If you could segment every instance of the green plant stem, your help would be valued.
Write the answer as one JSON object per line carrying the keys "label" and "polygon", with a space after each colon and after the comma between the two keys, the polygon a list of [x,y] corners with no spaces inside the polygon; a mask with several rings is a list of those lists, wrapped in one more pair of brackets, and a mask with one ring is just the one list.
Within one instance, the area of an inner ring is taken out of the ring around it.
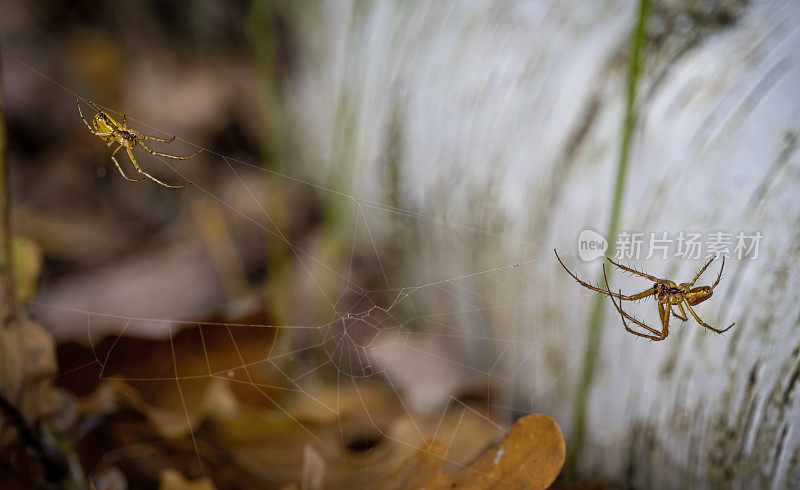
{"label": "green plant stem", "polygon": [[[640,78],[645,39],[645,27],[649,9],[649,0],[640,0],[637,21],[632,37],[627,82],[627,96],[615,187],[606,237],[609,241],[608,256],[614,255],[616,243],[615,237],[618,231],[620,217],[629,162],[630,152],[637,115],[636,104],[638,83]],[[568,445],[568,454],[567,463],[572,472],[577,472],[576,463],[584,442],[586,423],[586,411],[589,394],[593,383],[602,331],[604,315],[605,296],[597,295],[594,300],[591,311],[587,351],[579,380],[577,396],[572,422],[572,436]],[[599,281],[603,281],[601,275]]]}
{"label": "green plant stem", "polygon": [[2,234],[3,254],[2,275],[3,295],[2,304],[3,326],[16,315],[16,287],[14,273],[13,240],[13,233],[11,215],[11,203],[9,195],[10,190],[6,155],[7,151],[7,134],[4,116],[4,106],[2,76],[3,78],[2,61],[0,57],[0,215]]}
{"label": "green plant stem", "polygon": [[[276,3],[272,0],[254,0],[250,7],[250,19],[253,36],[253,63],[258,83],[258,91],[260,126],[260,143],[263,167],[271,172],[265,173],[263,184],[267,201],[265,207],[270,209],[269,224],[275,233],[267,236],[265,246],[268,283],[265,288],[265,301],[274,322],[292,323],[291,306],[292,302],[291,269],[292,252],[288,243],[288,229],[291,218],[290,195],[282,180],[272,172],[286,173],[284,148],[283,117],[284,109],[281,102],[276,31]],[[288,333],[284,338],[291,339],[293,335]]]}
{"label": "green plant stem", "polygon": [[280,101],[280,84],[278,72],[278,64],[277,43],[275,29],[275,6],[272,0],[254,0],[250,7],[250,23],[253,33],[253,62],[258,84],[258,94],[260,125],[260,142],[262,157],[265,167],[271,170],[283,171],[282,136],[283,110]]}

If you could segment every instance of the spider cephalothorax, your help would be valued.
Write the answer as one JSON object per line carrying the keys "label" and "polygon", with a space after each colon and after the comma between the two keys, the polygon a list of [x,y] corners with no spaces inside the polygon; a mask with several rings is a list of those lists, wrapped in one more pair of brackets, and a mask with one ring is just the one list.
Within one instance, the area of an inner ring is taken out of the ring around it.
{"label": "spider cephalothorax", "polygon": [[[691,307],[708,300],[713,294],[713,290],[720,282],[725,261],[724,257],[718,276],[712,286],[693,286],[714,259],[713,256],[695,276],[691,282],[678,284],[670,280],[658,278],[619,264],[607,259],[613,265],[623,270],[650,280],[654,282],[652,287],[633,295],[623,295],[621,291],[614,293],[609,287],[604,264],[603,271],[606,287],[605,289],[589,284],[581,280],[566,267],[554,249],[557,258],[562,267],[580,284],[589,289],[609,296],[614,306],[620,314],[626,330],[633,334],[654,340],[663,340],[668,336],[670,315],[673,315],[683,321],[687,321],[686,309],[699,324],[717,333],[722,333],[731,328],[733,324],[724,329],[716,329],[703,322]],[[657,303],[662,327],[660,331],[652,328],[628,314],[621,307],[621,301],[636,301],[650,297],[654,297]],[[633,330],[627,325],[626,318],[645,329],[650,333],[644,333]],[[674,310],[675,306],[680,310],[680,315]],[[620,300],[620,306],[616,303],[615,298]]]}
{"label": "spider cephalothorax", "polygon": [[97,112],[90,125],[83,115],[80,106],[80,99],[77,99],[79,115],[89,129],[91,133],[101,138],[109,146],[115,143],[119,145],[110,156],[123,177],[127,180],[137,182],[145,178],[135,179],[129,177],[123,171],[114,155],[121,148],[125,148],[131,161],[138,173],[163,186],[171,188],[179,188],[184,187],[165,184],[140,168],[133,154],[132,150],[137,144],[153,155],[182,160],[189,159],[200,153],[202,149],[189,156],[177,156],[154,151],[141,140],[149,140],[167,143],[174,141],[175,137],[167,139],[143,135],[127,127],[127,116],[123,115],[122,124],[118,123],[93,102],[89,102]]}

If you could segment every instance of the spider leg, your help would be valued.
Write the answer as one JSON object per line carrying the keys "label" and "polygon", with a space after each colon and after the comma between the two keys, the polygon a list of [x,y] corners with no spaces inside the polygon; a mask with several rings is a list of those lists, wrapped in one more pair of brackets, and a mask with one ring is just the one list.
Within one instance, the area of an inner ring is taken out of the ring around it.
{"label": "spider leg", "polygon": [[180,185],[176,186],[167,184],[157,179],[148,173],[143,171],[139,166],[130,148],[126,148],[126,149],[131,161],[135,167],[138,172],[153,181],[165,187],[172,188],[180,188],[185,187]]}
{"label": "spider leg", "polygon": [[104,113],[105,115],[105,111],[100,107],[98,105],[91,101],[87,101],[97,112]]}
{"label": "spider leg", "polygon": [[175,136],[171,136],[173,137],[167,139],[163,138],[159,138],[151,136],[145,135],[139,135],[139,138],[146,140],[158,141],[160,142],[169,143],[175,140]]}
{"label": "spider leg", "polygon": [[683,300],[686,306],[691,314],[700,325],[713,331],[721,334],[733,327],[735,323],[731,324],[731,325],[724,329],[717,329],[710,326],[701,320],[697,314],[696,314],[691,306],[687,301]]}
{"label": "spider leg", "polygon": [[[604,264],[603,266],[603,273],[605,282],[608,289],[607,293],[609,296],[616,310],[620,313],[624,328],[630,333],[653,340],[662,340],[667,336],[665,335],[639,321],[624,311],[616,302],[614,298],[614,294],[610,292],[610,288],[608,282]],[[636,331],[630,328],[625,319],[627,318],[652,333],[655,335],[650,335]]]}
{"label": "spider leg", "polygon": [[82,112],[80,105],[80,99],[76,97],[76,104],[81,118],[91,133],[95,134],[95,131],[85,118]]}
{"label": "spider leg", "polygon": [[671,312],[671,308],[668,306],[665,307],[661,302],[657,302],[660,317],[662,325],[662,329],[659,335],[662,341],[664,339],[669,335],[669,324]]}
{"label": "spider leg", "polygon": [[[715,257],[712,257],[699,271],[693,279],[689,284],[689,287],[692,287],[698,279],[713,261]],[[723,266],[724,264],[724,256],[723,258]]]}
{"label": "spider leg", "polygon": [[660,283],[664,283],[665,281],[654,276],[641,272],[629,267],[619,264],[615,262],[609,258],[606,259],[612,264],[626,271],[646,278],[654,282]]}
{"label": "spider leg", "polygon": [[185,156],[178,156],[157,152],[153,150],[140,141],[140,144],[145,150],[154,155],[159,156],[180,160],[184,160],[192,158],[198,154],[203,151],[201,147],[198,151],[191,155]]}
{"label": "spider leg", "polygon": [[682,313],[682,315],[677,313],[673,308],[674,305],[670,305],[670,308],[672,315],[682,320],[683,321],[687,321],[687,319],[686,314],[681,304],[677,304]]}
{"label": "spider leg", "polygon": [[122,129],[127,130],[127,115],[125,114],[123,114],[122,125]]}
{"label": "spider leg", "polygon": [[660,316],[662,323],[662,334],[665,339],[668,334],[669,320],[672,311],[669,305],[665,307],[661,302],[657,302]]}
{"label": "spider leg", "polygon": [[723,254],[723,260],[721,268],[718,274],[718,276],[716,280],[712,286],[712,291],[717,286],[721,279],[722,273],[724,269],[725,261],[725,257]]}
{"label": "spider leg", "polygon": [[[554,248],[554,251],[559,262],[566,271],[571,276],[581,285],[591,290],[604,294],[615,297],[621,300],[634,301],[642,299],[655,294],[655,288],[649,288],[639,293],[629,296],[611,292],[610,289],[605,290],[585,282],[580,279],[568,269],[558,255],[556,250]],[[604,269],[604,275],[605,273],[605,267]]]}
{"label": "spider leg", "polygon": [[119,149],[123,147],[120,144],[114,151],[111,156],[112,161],[114,162],[120,173],[126,180],[134,182],[139,182],[143,180],[143,178],[138,179],[134,179],[129,177],[125,174],[117,160],[114,156]]}

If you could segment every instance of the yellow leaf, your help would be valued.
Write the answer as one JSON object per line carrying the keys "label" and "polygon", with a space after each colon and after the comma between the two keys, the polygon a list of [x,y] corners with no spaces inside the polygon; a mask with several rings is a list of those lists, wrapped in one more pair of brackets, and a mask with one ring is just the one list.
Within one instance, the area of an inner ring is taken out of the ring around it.
{"label": "yellow leaf", "polygon": [[13,242],[14,262],[14,269],[16,285],[16,301],[18,305],[23,304],[32,298],[35,292],[42,266],[42,254],[40,248],[35,241],[26,237],[14,236]]}

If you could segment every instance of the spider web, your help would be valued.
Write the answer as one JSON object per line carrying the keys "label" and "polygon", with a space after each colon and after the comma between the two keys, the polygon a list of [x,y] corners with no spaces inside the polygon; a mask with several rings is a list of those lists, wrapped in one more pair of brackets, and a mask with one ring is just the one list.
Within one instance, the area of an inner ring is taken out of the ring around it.
{"label": "spider web", "polygon": [[[92,346],[93,359],[81,366],[67,367],[69,372],[98,366],[100,380],[167,384],[179,399],[199,466],[208,472],[201,450],[200,427],[192,414],[202,400],[186,396],[192,383],[220,380],[249,389],[307,434],[309,440],[329,457],[349,464],[342,449],[366,426],[386,440],[416,451],[432,440],[440,440],[447,448],[445,460],[454,467],[465,468],[470,459],[458,454],[460,441],[474,431],[477,420],[499,440],[516,416],[537,411],[553,414],[559,407],[546,396],[555,389],[572,389],[570,376],[581,362],[586,349],[585,330],[577,327],[565,334],[553,325],[568,324],[556,306],[586,296],[577,288],[561,291],[549,287],[555,274],[561,274],[554,260],[522,258],[512,263],[489,264],[465,259],[458,246],[482,236],[486,241],[490,257],[508,256],[507,250],[528,250],[553,244],[535,243],[357,196],[310,182],[203,148],[207,165],[224,165],[234,176],[242,191],[261,211],[257,220],[198,181],[193,182],[172,162],[156,156],[171,172],[194,184],[179,192],[205,194],[220,207],[242,216],[262,232],[284,241],[299,266],[299,272],[322,299],[328,320],[301,325],[277,325],[162,319],[85,310],[71,305],[31,303],[29,309],[86,317],[86,342]],[[242,171],[262,171],[293,185],[313,188],[347,204],[349,249],[344,265],[327,263],[301,243],[293,243],[277,224],[264,200],[242,176]],[[384,248],[386,231],[397,227],[423,230],[425,251],[409,275],[413,281],[401,286],[385,265],[395,250]],[[368,390],[377,385],[386,388],[397,413],[411,424],[410,437],[399,437],[389,427],[382,410],[371,401]],[[126,332],[157,331],[170,340],[168,350],[143,352],[127,345]],[[338,428],[338,440],[327,439],[307,416],[309,410],[335,417]],[[118,365],[129,355],[148,356],[159,369],[143,372],[119,371]],[[2,52],[84,102],[88,100],[6,52]],[[269,337],[267,352],[251,352],[252,339],[259,335]],[[578,322],[586,316],[585,301],[572,301],[577,306],[567,314]],[[340,284],[337,297],[327,294],[321,283],[333,279]],[[208,347],[212,343],[233,352],[234,364]],[[110,347],[101,351],[97,341],[109,331],[115,332]],[[319,379],[335,385],[335,397],[324,396]],[[128,117],[130,127],[165,131]],[[384,476],[395,468],[375,464],[375,473]],[[471,261],[481,266],[471,270],[458,270]],[[364,284],[376,276],[382,284]],[[465,392],[481,395],[465,401]],[[526,295],[533,290],[544,291],[534,297]],[[202,146],[177,138],[197,149]],[[441,380],[454,379],[450,386]]]}

